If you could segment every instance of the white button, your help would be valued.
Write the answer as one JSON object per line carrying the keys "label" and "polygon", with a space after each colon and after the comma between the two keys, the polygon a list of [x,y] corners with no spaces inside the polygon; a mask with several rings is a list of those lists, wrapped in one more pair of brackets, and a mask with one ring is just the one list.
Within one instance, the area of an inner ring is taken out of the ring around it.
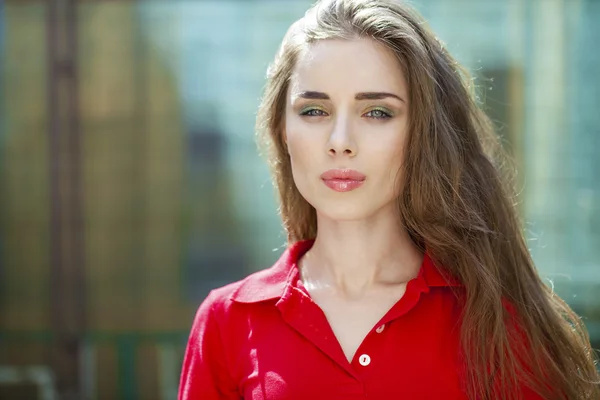
{"label": "white button", "polygon": [[382,324],[382,325],[376,328],[376,332],[379,333],[383,332],[384,328],[385,328],[385,324]]}
{"label": "white button", "polygon": [[371,360],[369,355],[366,354],[364,354],[359,357],[359,363],[363,366],[367,366],[369,365]]}

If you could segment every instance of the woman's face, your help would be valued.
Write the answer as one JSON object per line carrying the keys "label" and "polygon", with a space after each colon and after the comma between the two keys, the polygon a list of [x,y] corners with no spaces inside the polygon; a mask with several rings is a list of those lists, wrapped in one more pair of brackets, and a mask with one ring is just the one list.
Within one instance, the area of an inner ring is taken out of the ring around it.
{"label": "woman's face", "polygon": [[409,105],[407,87],[400,64],[392,52],[380,44],[369,39],[351,40],[322,40],[310,45],[300,56],[292,76],[287,96],[285,123],[285,135],[295,183],[301,194],[320,214],[335,220],[357,220],[372,217],[376,214],[393,212],[395,201],[399,194],[396,177],[402,166],[407,133]]}

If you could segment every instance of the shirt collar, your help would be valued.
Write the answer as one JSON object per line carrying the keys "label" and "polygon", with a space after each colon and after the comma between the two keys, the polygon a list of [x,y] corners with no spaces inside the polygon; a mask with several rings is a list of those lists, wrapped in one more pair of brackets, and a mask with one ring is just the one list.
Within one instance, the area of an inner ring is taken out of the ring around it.
{"label": "shirt collar", "polygon": [[[288,247],[274,265],[269,268],[255,273],[242,280],[240,285],[232,295],[232,300],[241,303],[254,303],[281,298],[288,287],[295,284],[294,280],[297,275],[297,261],[311,248],[314,241],[311,239],[297,242]],[[420,271],[416,279],[420,284],[427,288],[436,287],[462,286],[459,281],[453,278],[443,276],[430,258],[427,253],[425,253]]]}

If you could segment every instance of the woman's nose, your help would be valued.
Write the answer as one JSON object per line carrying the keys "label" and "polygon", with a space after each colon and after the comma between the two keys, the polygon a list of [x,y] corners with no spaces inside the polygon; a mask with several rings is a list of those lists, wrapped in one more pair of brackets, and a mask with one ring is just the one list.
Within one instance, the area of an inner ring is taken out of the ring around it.
{"label": "woman's nose", "polygon": [[339,118],[336,122],[330,135],[328,143],[328,154],[332,156],[341,155],[355,156],[357,153],[357,146],[352,134],[351,125],[347,118]]}

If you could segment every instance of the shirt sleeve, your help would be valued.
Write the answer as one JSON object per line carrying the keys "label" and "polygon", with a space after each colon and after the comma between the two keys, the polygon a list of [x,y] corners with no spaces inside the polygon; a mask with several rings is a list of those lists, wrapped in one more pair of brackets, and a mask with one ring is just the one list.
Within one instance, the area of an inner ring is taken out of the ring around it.
{"label": "shirt sleeve", "polygon": [[218,324],[215,315],[215,300],[212,291],[200,306],[195,317],[184,355],[178,395],[178,400],[240,400],[241,397],[227,367],[223,346]]}

